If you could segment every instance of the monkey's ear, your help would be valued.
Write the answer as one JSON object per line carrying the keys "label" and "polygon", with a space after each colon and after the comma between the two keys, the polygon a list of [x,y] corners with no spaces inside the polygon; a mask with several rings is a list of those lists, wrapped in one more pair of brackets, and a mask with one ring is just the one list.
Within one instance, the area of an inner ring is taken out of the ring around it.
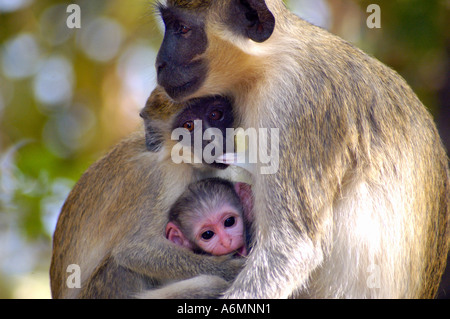
{"label": "monkey's ear", "polygon": [[157,152],[162,148],[163,144],[163,137],[159,130],[152,127],[150,123],[146,123],[145,128],[145,133],[146,147],[148,151],[153,152]]}
{"label": "monkey's ear", "polygon": [[157,121],[153,121],[150,114],[151,114],[152,103],[151,97],[147,101],[146,106],[140,111],[139,115],[144,121],[146,146],[147,150],[151,152],[158,152],[162,148],[163,144],[163,137],[161,133],[161,130],[157,128]]}
{"label": "monkey's ear", "polygon": [[166,227],[166,238],[170,241],[177,245],[187,248],[191,249],[192,248],[189,242],[185,236],[183,234],[177,225],[172,222],[169,222]]}
{"label": "monkey's ear", "polygon": [[253,221],[253,210],[254,202],[252,190],[250,185],[246,183],[238,182],[237,181],[234,185],[235,190],[239,197],[241,201],[244,210],[244,214],[246,219],[249,223]]}
{"label": "monkey's ear", "polygon": [[157,152],[161,150],[163,144],[163,140],[158,134],[158,136],[154,134],[150,136],[149,137],[146,133],[146,147],[148,151],[153,152]]}
{"label": "monkey's ear", "polygon": [[265,41],[272,35],[275,25],[275,18],[268,8],[266,4],[265,0],[241,0],[235,2],[228,18],[228,25],[232,28],[256,42],[260,43]]}

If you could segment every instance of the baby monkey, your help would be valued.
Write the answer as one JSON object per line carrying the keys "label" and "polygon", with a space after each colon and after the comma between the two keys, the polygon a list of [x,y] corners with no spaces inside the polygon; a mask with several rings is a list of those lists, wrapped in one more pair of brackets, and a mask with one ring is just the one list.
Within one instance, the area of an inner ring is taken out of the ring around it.
{"label": "baby monkey", "polygon": [[205,253],[218,256],[234,253],[241,256],[246,256],[248,252],[249,232],[248,226],[251,221],[252,197],[250,185],[243,183],[235,183],[219,178],[209,178],[189,185],[187,189],[174,204],[169,213],[169,222],[166,227],[166,237],[175,244],[192,250],[197,253]]}

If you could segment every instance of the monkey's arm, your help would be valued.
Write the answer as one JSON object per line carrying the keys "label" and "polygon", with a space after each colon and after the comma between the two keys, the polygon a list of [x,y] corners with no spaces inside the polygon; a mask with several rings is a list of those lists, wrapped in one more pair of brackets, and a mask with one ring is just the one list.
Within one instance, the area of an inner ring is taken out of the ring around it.
{"label": "monkey's arm", "polygon": [[[285,192],[273,191],[276,187],[274,183],[266,181],[264,188],[272,190],[271,196],[266,195],[265,208],[255,204],[257,213],[255,223],[254,246],[248,258],[246,266],[238,276],[225,296],[229,298],[287,298],[299,287],[305,287],[310,275],[323,260],[328,242],[327,232],[332,232],[327,226],[332,226],[331,211],[327,211],[324,207],[331,207],[331,204],[327,205],[328,200],[323,196],[318,195],[304,200],[317,201],[313,204],[323,207],[308,208],[300,203],[294,197],[295,191],[305,191],[296,189],[290,189]],[[262,202],[256,198],[255,203]]]}
{"label": "monkey's arm", "polygon": [[155,238],[148,240],[134,240],[126,241],[115,249],[113,256],[118,264],[128,269],[152,278],[157,278],[163,281],[172,280],[179,280],[193,277],[202,274],[218,276],[228,281],[234,279],[241,269],[244,263],[244,258],[234,258],[230,255],[222,256],[209,256],[196,254],[187,249],[177,246],[161,236],[161,238]]}
{"label": "monkey's arm", "polygon": [[[255,174],[254,199],[254,246],[244,269],[238,276],[225,296],[231,298],[288,298],[298,287],[305,287],[311,274],[322,262],[330,243],[333,223],[332,206],[335,195],[350,162],[347,143],[345,130],[339,135],[332,131],[334,126],[320,128],[322,132],[313,131],[307,124],[310,118],[286,119],[279,122],[287,125],[280,129],[280,140],[284,140],[292,147],[281,146],[279,161],[279,169],[274,175]],[[297,134],[288,127],[300,127],[305,129]],[[320,145],[326,145],[331,147],[321,149]],[[318,117],[322,115],[316,112],[313,116]],[[336,123],[340,122],[341,118],[335,118]],[[267,127],[276,127],[270,123]],[[321,116],[326,117],[325,113]]]}
{"label": "monkey's arm", "polygon": [[164,286],[163,288],[148,290],[135,296],[140,299],[208,299],[219,298],[229,286],[230,283],[219,277],[208,275],[200,275],[189,279],[178,281]]}

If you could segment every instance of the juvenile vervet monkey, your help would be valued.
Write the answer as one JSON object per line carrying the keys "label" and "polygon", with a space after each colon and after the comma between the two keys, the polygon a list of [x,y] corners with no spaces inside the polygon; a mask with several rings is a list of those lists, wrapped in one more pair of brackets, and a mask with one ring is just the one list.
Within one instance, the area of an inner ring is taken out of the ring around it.
{"label": "juvenile vervet monkey", "polygon": [[[224,97],[214,96],[202,98],[199,102],[195,99],[191,101],[175,119],[172,125],[173,130],[182,128],[185,131],[173,131],[172,137],[177,136],[176,132],[185,133],[181,137],[180,146],[172,149],[172,157],[176,157],[179,155],[180,159],[173,159],[176,161],[186,161],[192,163],[195,167],[197,163],[202,168],[206,163],[208,168],[212,167],[220,169],[225,169],[229,165],[221,163],[215,161],[216,158],[225,153],[228,142],[234,144],[233,134],[227,137],[227,128],[232,128],[234,119],[233,109],[229,100]],[[205,150],[210,150],[211,154],[207,154]]]}
{"label": "juvenile vervet monkey", "polygon": [[[61,211],[53,238],[53,250],[50,273],[52,296],[56,298],[129,298],[133,297],[206,298],[219,296],[242,267],[243,260],[229,255],[220,257],[195,254],[166,240],[164,230],[168,222],[168,210],[191,182],[215,175],[218,170],[210,165],[197,164],[198,169],[190,164],[175,164],[171,158],[171,150],[177,141],[171,141],[172,125],[178,125],[174,119],[186,105],[195,108],[199,104],[206,108],[205,104],[213,103],[217,108],[220,103],[229,103],[226,99],[214,98],[198,99],[183,105],[170,102],[163,91],[155,89],[141,114],[145,121],[147,132],[147,140],[142,133],[137,133],[120,143],[110,152],[86,171],[70,193]],[[80,287],[67,284],[74,274],[67,271],[70,264],[79,265]],[[139,295],[149,289],[161,286],[168,282],[176,282],[160,290],[154,290],[148,295]]]}
{"label": "juvenile vervet monkey", "polygon": [[166,29],[156,63],[158,82],[174,100],[179,101],[207,95],[221,94],[233,97],[239,126],[245,128],[279,128],[279,170],[273,175],[260,174],[260,163],[253,165],[255,208],[255,244],[243,270],[226,293],[225,298],[275,298],[298,297],[343,298],[429,298],[435,295],[445,264],[448,250],[450,185],[448,159],[431,116],[404,80],[397,73],[340,38],[306,22],[288,11],[282,0],[168,0],[158,6]]}
{"label": "juvenile vervet monkey", "polygon": [[[174,243],[198,253],[207,253],[218,256],[235,253],[239,256],[247,256],[247,237],[249,230],[251,207],[243,208],[248,201],[242,201],[238,193],[247,188],[241,188],[238,183],[235,184],[227,180],[218,178],[209,178],[189,185],[184,193],[177,200],[169,212],[169,222],[166,227],[166,237]],[[251,196],[250,193],[243,196]]]}

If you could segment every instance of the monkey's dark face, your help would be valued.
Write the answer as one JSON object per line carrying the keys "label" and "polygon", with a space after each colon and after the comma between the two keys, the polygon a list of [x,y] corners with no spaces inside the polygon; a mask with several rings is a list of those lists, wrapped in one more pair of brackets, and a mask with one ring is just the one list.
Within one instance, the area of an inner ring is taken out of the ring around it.
{"label": "monkey's dark face", "polygon": [[[246,60],[242,56],[242,51],[236,48],[232,42],[236,38],[249,39],[258,43],[266,41],[271,35],[275,26],[275,19],[263,0],[229,0],[199,1],[169,1],[168,5],[159,4],[159,9],[165,25],[165,35],[157,57],[156,63],[158,82],[174,100],[181,101],[193,97],[211,94],[222,94],[229,92],[228,88],[236,86],[236,82],[246,73],[246,68],[239,64]],[[233,39],[223,39],[225,33],[223,29],[227,29],[227,34]],[[204,7],[200,10],[193,8],[194,5]],[[222,31],[217,31],[218,27]]]}
{"label": "monkey's dark face", "polygon": [[[221,135],[223,138],[221,143],[218,148],[214,148],[212,152],[213,156],[217,157],[226,152],[226,146],[227,142],[226,133],[226,128],[232,128],[234,120],[231,102],[226,98],[218,96],[210,97],[195,99],[189,102],[189,105],[175,118],[173,125],[173,129],[184,128],[191,133],[191,147],[194,148],[195,144],[196,134],[201,134],[202,142],[202,152],[211,141],[203,138],[205,131],[210,128],[214,128],[220,130]],[[220,163],[212,162],[210,165],[216,168],[223,169],[227,168],[228,165]],[[200,127],[196,127],[196,125],[201,124],[201,131]]]}
{"label": "monkey's dark face", "polygon": [[165,33],[163,41],[157,57],[156,63],[158,83],[164,87],[166,91],[172,98],[176,99],[183,95],[186,95],[196,91],[202,84],[207,73],[207,62],[200,56],[205,52],[208,43],[203,20],[199,15],[177,8],[168,9],[167,7],[160,6],[160,12],[165,25]]}

